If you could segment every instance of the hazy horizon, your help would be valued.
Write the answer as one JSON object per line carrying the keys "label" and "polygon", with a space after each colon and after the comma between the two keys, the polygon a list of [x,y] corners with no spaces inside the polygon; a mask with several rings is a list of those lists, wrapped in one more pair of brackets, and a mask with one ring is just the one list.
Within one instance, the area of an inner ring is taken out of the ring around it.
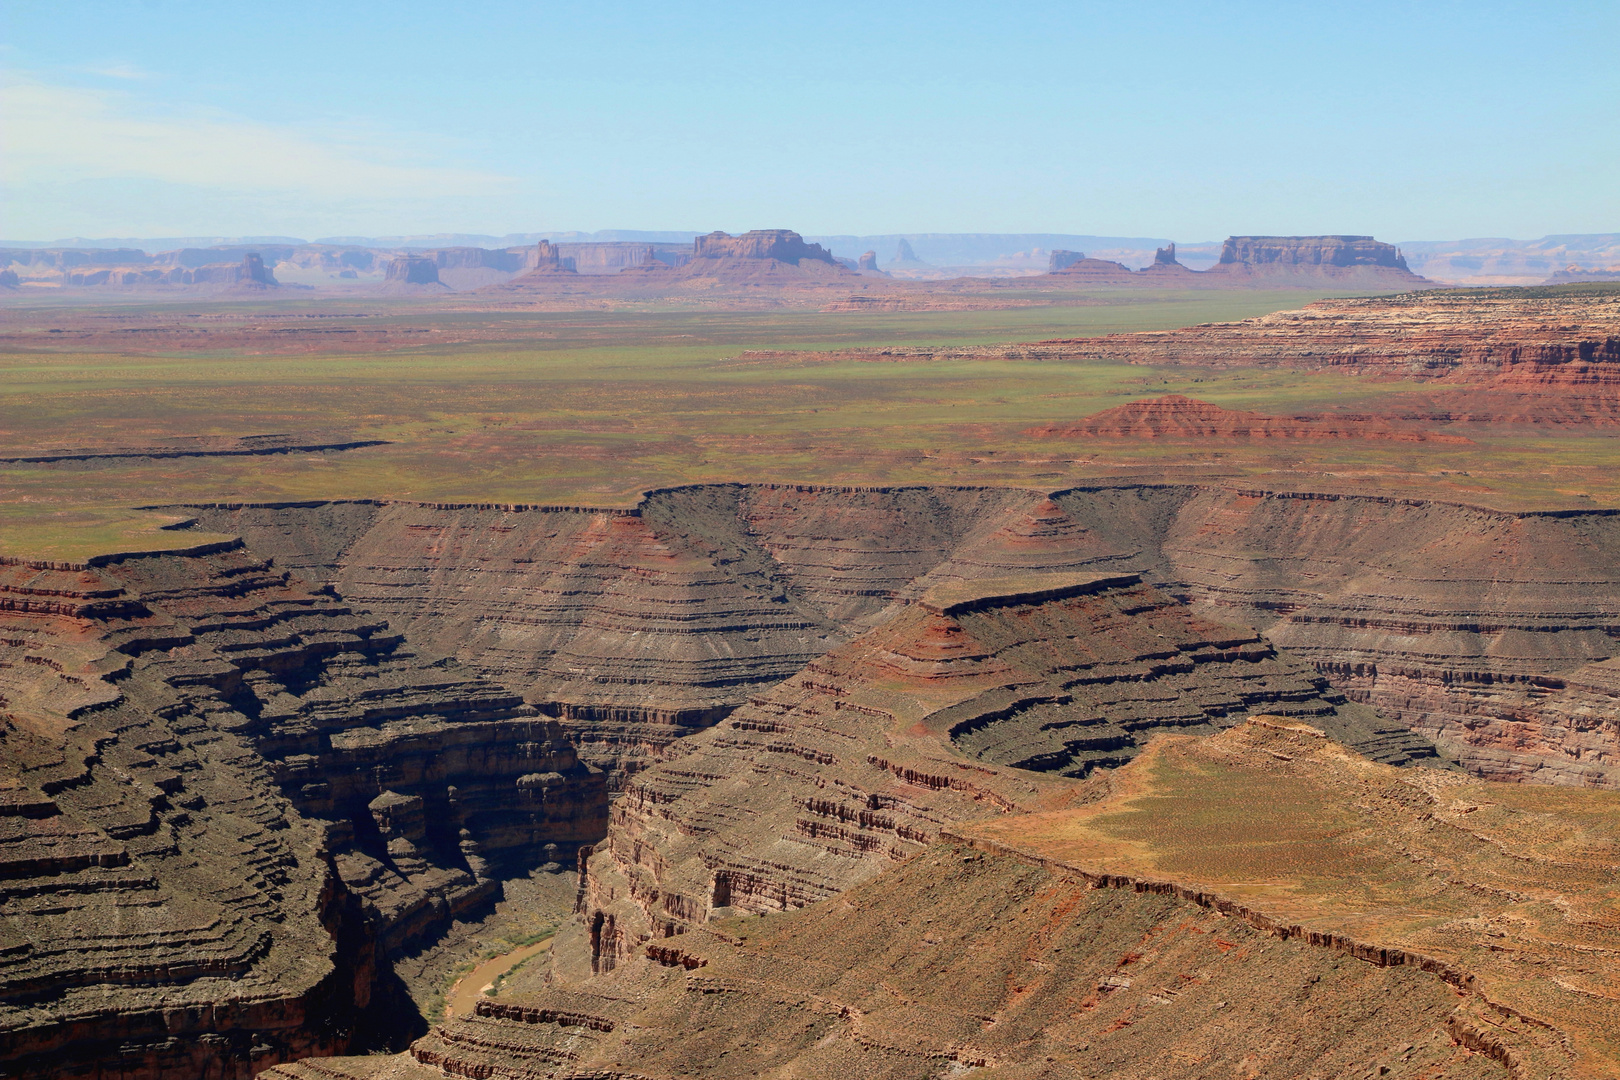
{"label": "hazy horizon", "polygon": [[1354,10],[1263,4],[1212,10],[1207,5],[1033,4],[997,11],[966,5],[819,8],[813,13],[731,5],[538,8],[499,1],[465,12],[418,4],[278,5],[273,9],[226,9],[198,3],[92,4],[94,19],[8,0],[0,45],[4,154],[0,156],[0,235],[39,242],[61,237],[509,235],[561,220],[582,231],[698,222],[733,233],[775,224],[807,234],[1023,233],[1220,238],[1230,234],[1366,234],[1381,237],[1535,237],[1620,231],[1620,199],[1605,179],[1620,171],[1620,76],[1608,65],[1563,62],[1620,35],[1620,8],[1595,2],[1544,9],[1515,4],[1358,5]]}

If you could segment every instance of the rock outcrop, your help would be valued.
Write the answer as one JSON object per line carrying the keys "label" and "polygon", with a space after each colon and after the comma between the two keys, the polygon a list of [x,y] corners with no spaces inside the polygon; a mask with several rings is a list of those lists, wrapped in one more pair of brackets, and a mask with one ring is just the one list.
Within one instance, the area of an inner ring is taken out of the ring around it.
{"label": "rock outcrop", "polygon": [[557,246],[546,240],[540,240],[527,260],[528,268],[531,273],[576,273],[574,257],[564,257]]}
{"label": "rock outcrop", "polygon": [[929,264],[918,258],[908,240],[901,238],[897,241],[894,254],[891,258],[889,265],[893,267],[904,268],[916,268],[925,267]]}
{"label": "rock outcrop", "polygon": [[548,860],[563,863],[601,834],[607,801],[603,775],[580,765],[558,727],[512,693],[448,662],[413,653],[380,619],[358,615],[328,592],[314,591],[232,541],[183,553],[103,558],[77,568],[10,562],[0,567],[0,695],[5,709],[3,771],[7,903],[0,910],[0,1021],[6,1033],[0,1067],[34,1076],[78,1076],[116,1058],[128,1076],[247,1075],[275,1061],[341,1051],[360,1035],[408,1031],[410,1014],[380,995],[388,953],[430,939],[449,919],[492,899],[506,877]]}
{"label": "rock outcrop", "polygon": [[1258,277],[1284,281],[1318,279],[1384,283],[1395,286],[1420,286],[1431,283],[1411,272],[1397,248],[1368,236],[1233,236],[1225,240],[1218,263],[1205,273],[1220,276]]}
{"label": "rock outcrop", "polygon": [[1038,437],[1071,438],[1179,439],[1184,440],[1223,439],[1260,440],[1268,439],[1313,440],[1367,439],[1380,441],[1470,443],[1465,436],[1428,431],[1412,426],[1397,426],[1379,417],[1363,414],[1271,416],[1244,410],[1231,410],[1182,395],[1174,394],[1113,407],[1074,424],[1053,424],[1029,430]]}
{"label": "rock outcrop", "polygon": [[877,254],[875,250],[869,250],[861,255],[857,262],[857,269],[864,271],[878,271],[877,258]]}
{"label": "rock outcrop", "polygon": [[429,255],[400,255],[389,262],[385,276],[385,288],[395,291],[418,292],[442,291],[447,288],[440,280],[437,260]]}
{"label": "rock outcrop", "polygon": [[519,510],[356,504],[200,511],[207,528],[237,533],[432,648],[452,654],[562,720],[587,759],[622,779],[657,758],[679,735],[717,720],[864,629],[896,599],[914,600],[936,585],[1023,573],[1136,572],[1219,621],[1257,628],[1271,645],[1314,666],[1342,694],[1378,709],[1386,724],[1417,731],[1479,772],[1577,784],[1620,785],[1620,768],[1601,712],[1583,721],[1604,672],[1584,670],[1620,653],[1620,538],[1608,513],[1508,513],[1420,500],[1180,486],[1103,486],[1042,495],[1006,489],[874,489],[726,485],[655,492],[638,511]]}

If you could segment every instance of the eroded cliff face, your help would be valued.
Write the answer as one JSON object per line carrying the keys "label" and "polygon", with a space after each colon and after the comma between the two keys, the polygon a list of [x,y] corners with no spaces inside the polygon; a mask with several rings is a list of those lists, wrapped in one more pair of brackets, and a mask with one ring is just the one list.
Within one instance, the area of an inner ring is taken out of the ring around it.
{"label": "eroded cliff face", "polygon": [[382,1032],[408,1023],[371,998],[387,953],[430,938],[450,918],[491,898],[503,873],[526,872],[547,858],[563,861],[602,833],[606,804],[604,777],[580,763],[558,727],[505,690],[448,661],[422,657],[373,616],[362,616],[232,542],[178,554],[119,557],[76,568],[12,563],[0,567],[0,693],[4,699],[5,906],[0,1015],[8,1033],[2,1067],[32,1076],[94,1075],[115,1060],[122,1076],[247,1075],[275,1061],[341,1051],[363,1025]]}
{"label": "eroded cliff face", "polygon": [[1456,997],[1441,981],[1411,968],[1380,967],[1296,942],[1275,940],[1245,924],[1172,897],[1090,887],[1083,879],[1007,858],[943,844],[826,904],[788,915],[728,920],[649,948],[633,967],[569,991],[536,987],[481,1004],[476,1014],[439,1024],[403,1058],[328,1061],[280,1067],[273,1076],[303,1079],[437,1080],[445,1076],[749,1077],[773,1074],[913,1080],[963,1073],[1015,1077],[1204,1078],[1234,1067],[1254,1078],[1376,1076],[1470,1080],[1506,1077],[1499,1063],[1456,1044],[1444,1028]]}
{"label": "eroded cliff face", "polygon": [[1076,775],[1127,761],[1157,732],[1213,733],[1258,709],[1287,712],[1366,738],[1365,718],[1304,666],[1280,658],[1251,633],[1208,623],[1129,574],[1033,574],[970,586],[946,584],[737,710],[720,724],[670,747],[665,761],[633,777],[614,806],[609,836],[584,867],[580,905],[587,934],[559,944],[559,955],[599,973],[643,953],[647,944],[683,933],[726,908],[757,913],[796,908],[826,898],[921,850],[951,824],[1022,812],[1066,796],[1069,788],[1041,773]]}
{"label": "eroded cliff face", "polygon": [[1426,735],[1481,776],[1618,787],[1616,731],[1600,706],[1604,670],[1586,667],[1615,654],[1620,633],[1620,521],[1608,513],[1513,514],[1421,501],[1279,493],[1111,488],[1067,493],[1058,498],[1077,518],[1113,522],[1115,542],[1155,552],[1154,579],[1215,616],[1261,628],[1269,642],[1311,664],[1351,698],[1374,706],[1384,718]]}
{"label": "eroded cliff face", "polygon": [[1394,246],[1369,236],[1324,235],[1320,236],[1232,236],[1224,242],[1217,266],[1290,266],[1327,266],[1334,267],[1373,266],[1408,271],[1407,262]]}
{"label": "eroded cliff face", "polygon": [[[1020,346],[1019,355],[1084,359],[1096,358],[1218,367],[1335,368],[1367,373],[1472,384],[1471,393],[1442,403],[1450,414],[1431,413],[1431,420],[1479,418],[1518,421],[1614,423],[1617,413],[1612,389],[1620,372],[1620,300],[1608,295],[1543,297],[1516,292],[1470,291],[1415,293],[1391,297],[1321,301],[1302,308],[1238,322]],[[1517,400],[1504,395],[1516,389],[1518,399],[1535,389],[1558,391],[1539,399]]]}
{"label": "eroded cliff face", "polygon": [[1135,572],[1218,621],[1257,628],[1271,646],[1311,664],[1338,692],[1380,711],[1385,725],[1420,732],[1480,773],[1574,784],[1620,785],[1613,729],[1605,718],[1607,668],[1577,673],[1620,653],[1620,525],[1607,513],[1513,514],[1421,500],[1125,484],[1054,493],[974,488],[853,489],[725,485],[656,491],[630,513],[356,504],[208,510],[200,515],[209,528],[238,532],[429,646],[453,654],[561,720],[587,760],[609,771],[616,783],[659,757],[677,736],[713,722],[873,624],[892,603],[914,601],[932,586],[1028,572]]}

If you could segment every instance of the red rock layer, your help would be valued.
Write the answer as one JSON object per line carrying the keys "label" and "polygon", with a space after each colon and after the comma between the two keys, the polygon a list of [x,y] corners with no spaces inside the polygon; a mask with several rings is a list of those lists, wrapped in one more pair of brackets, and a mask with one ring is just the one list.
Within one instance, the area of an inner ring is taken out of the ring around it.
{"label": "red rock layer", "polygon": [[1333,440],[1362,439],[1386,441],[1471,443],[1467,438],[1457,435],[1394,427],[1382,419],[1368,416],[1312,416],[1276,417],[1248,411],[1226,409],[1200,400],[1174,394],[1119,406],[1098,413],[1077,424],[1053,424],[1028,431],[1038,437],[1078,438],[1082,437],[1200,439],[1208,438]]}
{"label": "red rock layer", "polygon": [[589,965],[599,972],[640,953],[645,944],[704,922],[716,908],[759,912],[799,907],[835,893],[931,843],[943,825],[1030,806],[1051,783],[1009,765],[1080,774],[1098,764],[1120,764],[1155,730],[1213,732],[1259,708],[1299,713],[1333,725],[1342,702],[1304,668],[1281,659],[1251,634],[1204,621],[1130,575],[1033,574],[976,590],[945,586],[740,708],[718,725],[670,747],[666,760],[634,776],[613,808],[609,837],[590,860],[580,897],[592,935],[564,948],[589,949]]}
{"label": "red rock layer", "polygon": [[1620,786],[1614,747],[1603,725],[1577,721],[1550,696],[1592,663],[1616,655],[1620,628],[1620,520],[1605,512],[1513,514],[1417,500],[1168,488],[1081,489],[1057,498],[1079,520],[1106,522],[1110,541],[1157,553],[1150,576],[1219,618],[1259,627],[1279,649],[1308,661],[1351,698],[1372,705],[1387,719],[1428,736],[1476,772],[1571,784]]}
{"label": "red rock layer", "polygon": [[110,557],[84,567],[0,565],[0,872],[8,891],[0,916],[0,1068],[40,1077],[86,1075],[115,1058],[124,1076],[247,1075],[278,1060],[342,1051],[359,1026],[398,1026],[388,1002],[371,1000],[376,964],[498,892],[502,874],[525,873],[548,859],[566,861],[605,826],[604,777],[580,765],[559,729],[506,690],[448,662],[417,656],[382,624],[227,542],[180,554]]}
{"label": "red rock layer", "polygon": [[1344,368],[1411,378],[1512,379],[1527,386],[1615,385],[1620,368],[1620,298],[1609,296],[1550,297],[1514,292],[1457,291],[1416,293],[1390,297],[1320,301],[1300,309],[1232,323],[1209,324],[1179,330],[1038,343],[1032,355],[1121,359],[1141,363],[1180,363],[1216,367]]}
{"label": "red rock layer", "polygon": [[[1573,783],[1617,783],[1609,755],[1567,714],[1540,704],[1575,669],[1620,654],[1620,534],[1606,512],[1515,515],[1415,500],[1126,485],[1043,496],[997,489],[869,489],[727,485],[656,492],[615,534],[589,513],[353,505],[204,512],[209,528],[233,530],[331,580],[358,607],[379,611],[417,640],[449,650],[564,719],[586,757],[624,776],[656,758],[680,733],[713,721],[857,633],[896,599],[914,598],[932,585],[1034,571],[1137,570],[1220,619],[1258,627],[1273,644],[1309,661],[1342,691],[1492,775],[1518,774]],[[569,545],[587,535],[619,538],[601,547]],[[1516,734],[1525,722],[1540,725],[1534,740]],[[642,669],[657,672],[658,683],[636,681]]]}

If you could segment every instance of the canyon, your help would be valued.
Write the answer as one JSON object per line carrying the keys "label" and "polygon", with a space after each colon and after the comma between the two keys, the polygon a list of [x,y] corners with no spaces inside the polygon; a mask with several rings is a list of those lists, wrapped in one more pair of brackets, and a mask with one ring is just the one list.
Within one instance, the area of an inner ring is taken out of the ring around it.
{"label": "canyon", "polygon": [[[526,502],[408,495],[142,499],[159,528],[146,551],[104,543],[86,556],[20,548],[0,554],[1,1075],[309,1078],[757,1075],[1486,1076],[1611,1076],[1615,819],[1620,790],[1620,516],[1601,502],[1394,493],[1298,466],[1220,476],[1173,469],[989,483],[714,481],[644,485],[633,498]],[[1614,422],[1619,311],[1609,290],[1403,293],[1170,330],[967,345],[730,352],[713,366],[726,381],[839,364],[864,391],[881,372],[1022,365],[1048,376],[1105,371],[1131,389],[1106,405],[1019,419],[1011,446],[1047,471],[1057,455],[1164,454],[1171,463],[1272,448],[1423,455],[1495,453],[1504,432],[1601,440]],[[383,461],[423,474],[414,428],[355,425],[263,436],[132,428],[107,445],[19,446],[0,466],[62,484],[268,462],[347,473],[332,488],[388,490]],[[437,1015],[417,990],[442,945],[532,893],[535,874],[577,896],[550,949],[453,1017]],[[862,280],[795,233],[701,237],[683,266],[638,253],[624,274],[731,287],[793,274]],[[549,242],[487,296],[593,287]],[[295,365],[350,326],[318,314],[259,331]],[[1405,273],[1380,245],[1343,242],[1277,257]],[[209,330],[141,315],[162,362],[212,341]],[[493,269],[474,257],[410,257],[394,278]],[[407,324],[364,329],[394,365],[419,346]],[[456,466],[476,485],[491,443],[456,442]],[[1351,406],[1297,387],[1374,385]],[[534,429],[495,416],[489,429],[519,448]],[[669,451],[629,419],[604,431]],[[684,385],[663,374],[663,408],[687,408]],[[1165,248],[1156,273],[1191,275]]]}

